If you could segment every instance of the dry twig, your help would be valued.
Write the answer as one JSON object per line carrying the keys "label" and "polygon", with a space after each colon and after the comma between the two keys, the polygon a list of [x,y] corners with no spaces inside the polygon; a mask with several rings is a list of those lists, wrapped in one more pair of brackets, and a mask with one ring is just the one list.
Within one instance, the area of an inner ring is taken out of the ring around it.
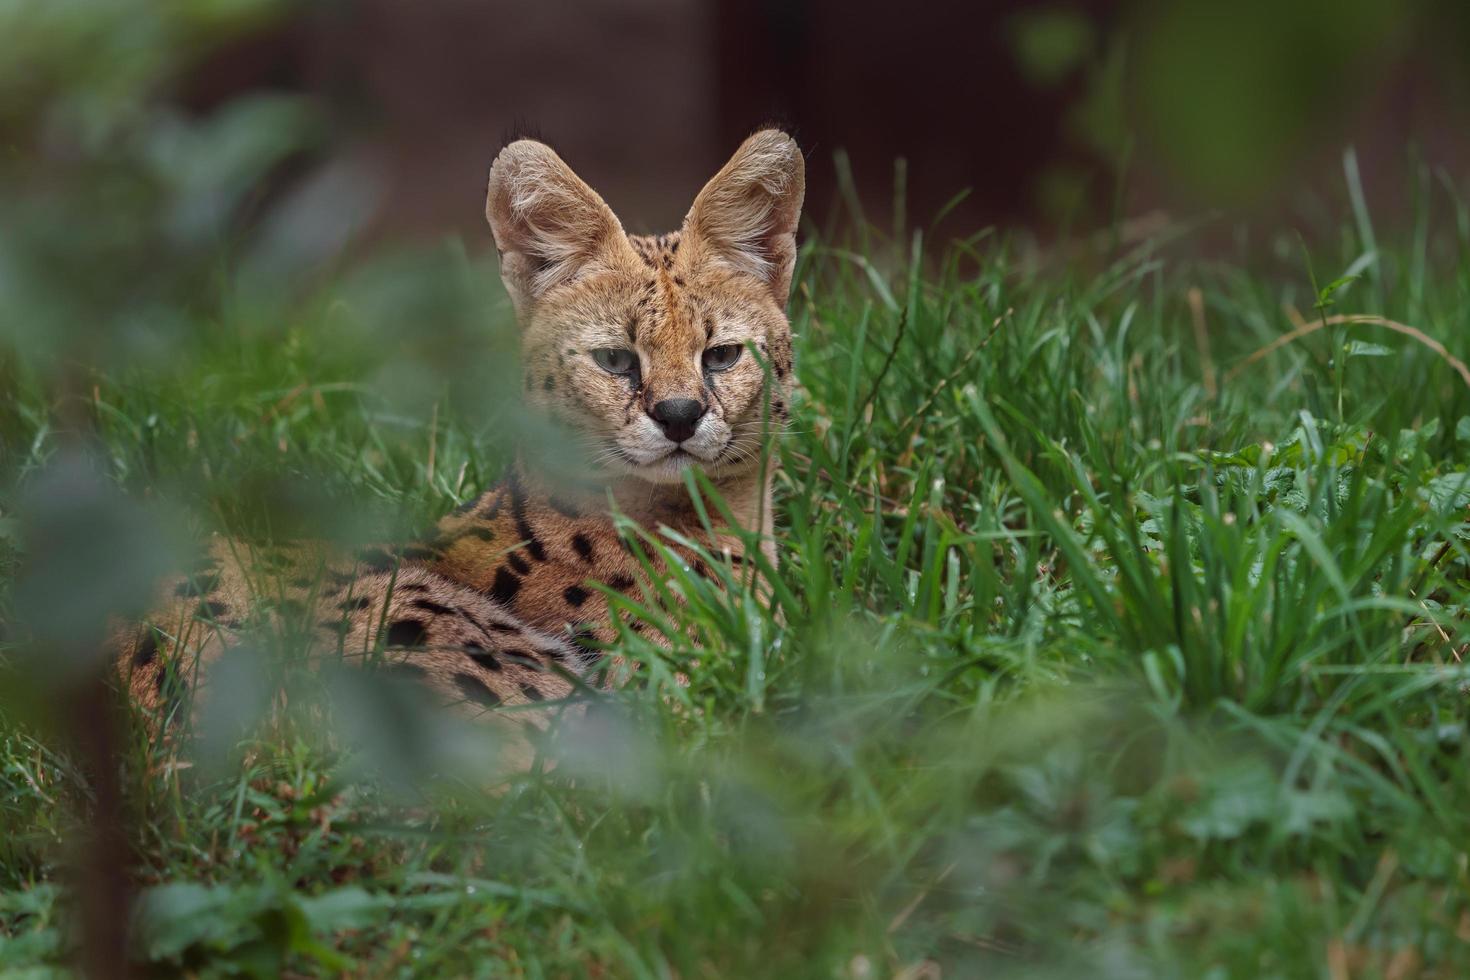
{"label": "dry twig", "polygon": [[1305,321],[1297,310],[1288,307],[1287,314],[1295,325],[1293,330],[1277,338],[1253,353],[1226,373],[1225,380],[1229,381],[1250,365],[1291,342],[1329,326],[1347,324],[1364,324],[1380,326],[1412,338],[1435,353],[1457,372],[1467,388],[1470,388],[1470,368],[1461,360],[1448,352],[1441,343],[1417,328],[1378,316],[1367,314],[1336,315],[1312,322]]}

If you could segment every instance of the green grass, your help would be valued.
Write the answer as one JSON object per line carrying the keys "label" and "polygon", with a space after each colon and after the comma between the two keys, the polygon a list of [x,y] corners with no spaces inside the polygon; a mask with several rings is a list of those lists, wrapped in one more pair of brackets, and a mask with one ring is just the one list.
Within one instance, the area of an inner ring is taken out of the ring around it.
{"label": "green grass", "polygon": [[[1369,227],[1366,214],[1311,233],[1310,260],[1291,229],[1254,229],[1223,252],[1178,229],[1137,244],[1043,251],[994,233],[955,243],[866,231],[840,249],[807,244],[792,308],[801,388],[778,479],[781,568],[772,608],[689,581],[669,652],[629,634],[624,646],[650,665],[649,684],[606,695],[593,721],[569,723],[548,752],[558,763],[482,792],[485,744],[349,678],[326,682],[347,735],[334,748],[305,722],[204,732],[205,749],[181,757],[137,734],[124,763],[139,964],[206,975],[344,972],[372,975],[854,977],[978,976],[1455,977],[1470,969],[1470,802],[1464,617],[1470,578],[1470,391],[1443,357],[1412,339],[1371,325],[1331,326],[1246,363],[1301,316],[1366,312],[1413,325],[1465,357],[1470,312],[1470,239],[1463,205],[1436,189],[1401,235]],[[17,350],[0,371],[16,393],[0,410],[9,619],[42,615],[22,608],[27,513],[62,450],[64,419],[86,418],[105,479],[182,527],[278,537],[375,535],[431,520],[494,478],[514,438],[514,330],[491,264],[454,246],[377,258],[290,297],[219,285],[152,356],[147,345],[69,378],[53,359]],[[90,805],[85,781],[65,748],[66,719],[10,698],[0,749],[0,972],[64,966],[75,942],[65,842]],[[107,583],[137,566],[80,542],[74,580]],[[47,670],[12,636],[9,689],[46,691]],[[252,663],[274,678],[292,638],[260,636]],[[1188,296],[1199,289],[1203,343]]]}

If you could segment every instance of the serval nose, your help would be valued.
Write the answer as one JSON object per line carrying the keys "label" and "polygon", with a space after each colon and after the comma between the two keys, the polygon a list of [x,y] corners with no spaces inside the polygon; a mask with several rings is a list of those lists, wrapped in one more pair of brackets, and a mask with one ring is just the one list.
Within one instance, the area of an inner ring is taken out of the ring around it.
{"label": "serval nose", "polygon": [[652,407],[651,416],[659,425],[667,438],[676,443],[682,443],[693,436],[700,420],[706,412],[706,407],[700,400],[684,398],[661,400]]}

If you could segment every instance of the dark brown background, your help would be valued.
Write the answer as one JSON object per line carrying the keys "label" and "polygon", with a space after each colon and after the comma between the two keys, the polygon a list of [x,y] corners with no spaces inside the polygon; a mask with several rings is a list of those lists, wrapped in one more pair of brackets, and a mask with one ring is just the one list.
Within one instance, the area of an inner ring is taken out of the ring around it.
{"label": "dark brown background", "polygon": [[[1038,5],[1015,2],[820,0],[525,0],[342,0],[305,9],[205,57],[190,76],[184,100],[199,111],[250,90],[282,89],[313,94],[330,128],[330,165],[367,174],[381,191],[364,223],[375,233],[421,237],[459,231],[481,239],[480,196],[487,165],[507,135],[527,132],[545,137],[610,201],[632,231],[673,227],[699,186],[750,128],[771,119],[794,129],[810,156],[810,214],[824,214],[835,195],[833,152],[848,151],[864,202],[886,221],[892,207],[894,158],[906,158],[909,214],[921,223],[962,188],[973,191],[954,219],[968,230],[989,222],[1022,223],[1042,231],[1165,207],[1187,213],[1222,204],[1245,215],[1272,210],[1291,193],[1341,181],[1342,147],[1357,145],[1371,192],[1396,208],[1413,159],[1427,159],[1463,182],[1470,159],[1464,113],[1462,5],[1402,5],[1378,38],[1344,40],[1305,18],[1284,50],[1320,71],[1303,69],[1289,144],[1269,168],[1227,188],[1168,162],[1173,135],[1149,119],[1150,86],[1175,84],[1146,76],[1126,89],[1119,124],[1131,134],[1126,157],[1078,135],[1075,117],[1093,84],[1090,70],[1116,42],[1145,52],[1155,7],[1094,0],[1058,7],[1086,22],[1095,40],[1088,62],[1043,85],[1027,73],[1016,51],[1014,25]],[[1238,50],[1182,84],[1233,85],[1257,70],[1258,46],[1247,31]],[[1055,204],[1058,178],[1081,198],[1070,210]],[[1279,40],[1280,27],[1263,20],[1261,40]]]}

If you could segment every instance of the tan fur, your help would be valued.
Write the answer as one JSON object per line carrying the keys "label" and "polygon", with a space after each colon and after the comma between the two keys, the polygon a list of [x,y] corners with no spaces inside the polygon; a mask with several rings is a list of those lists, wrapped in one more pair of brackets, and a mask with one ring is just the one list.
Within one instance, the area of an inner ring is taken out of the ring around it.
{"label": "tan fur", "polygon": [[[208,678],[208,666],[259,616],[310,635],[312,657],[380,659],[396,671],[426,683],[447,702],[483,708],[559,699],[571,693],[573,677],[597,659],[580,640],[615,638],[606,599],[592,584],[636,592],[644,573],[613,525],[609,504],[647,529],[670,528],[740,562],[741,539],[718,526],[709,541],[683,484],[683,470],[697,465],[711,478],[742,527],[760,531],[771,558],[770,462],[762,459],[766,427],[782,425],[788,414],[792,351],[785,305],[796,255],[795,236],[804,186],[803,158],[790,136],[770,129],[753,135],[699,194],[680,231],[657,237],[628,236],[608,206],[548,146],[525,139],[506,146],[491,168],[485,209],[501,258],[501,273],[522,327],[523,401],[566,434],[554,446],[527,446],[499,484],[440,522],[434,539],[399,549],[372,549],[344,561],[305,546],[265,555],[239,543],[220,541],[194,574],[166,583],[156,610],[143,625],[120,631],[118,663],[136,702],[157,710]],[[693,399],[708,407],[691,435],[676,447],[650,413],[668,399]],[[591,353],[608,347],[632,350],[640,366],[637,378],[608,373]],[[739,344],[746,349],[728,369],[707,372],[702,361],[707,349]]]}

